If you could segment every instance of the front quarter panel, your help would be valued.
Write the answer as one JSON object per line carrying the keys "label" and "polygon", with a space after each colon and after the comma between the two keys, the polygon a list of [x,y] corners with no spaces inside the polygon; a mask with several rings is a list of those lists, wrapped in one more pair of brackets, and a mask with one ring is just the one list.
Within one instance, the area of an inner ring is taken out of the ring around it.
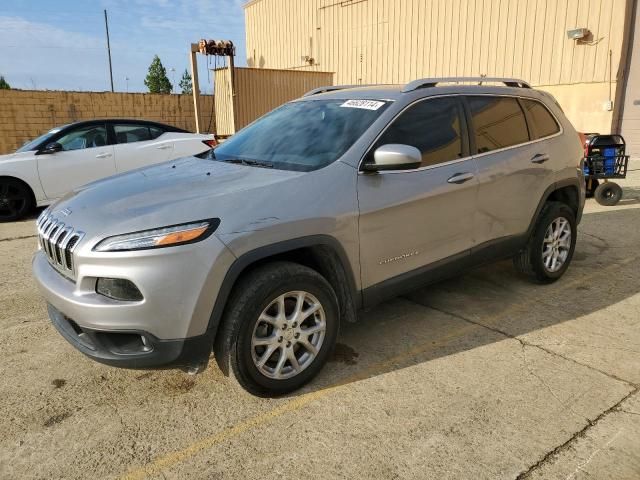
{"label": "front quarter panel", "polygon": [[343,248],[348,264],[344,267],[351,270],[357,288],[360,288],[358,231],[357,227],[358,213],[356,185],[357,173],[355,169],[341,162],[335,162],[327,167],[292,178],[280,189],[267,188],[251,192],[251,198],[230,198],[235,208],[224,208],[228,215],[222,219],[221,226],[216,234],[238,258],[260,248],[278,243],[307,237],[324,235],[335,239]]}
{"label": "front quarter panel", "polygon": [[0,160],[0,177],[11,177],[16,178],[24,182],[30,187],[34,194],[35,199],[38,206],[46,204],[48,200],[42,188],[38,172],[37,163],[37,157],[33,151],[14,154],[6,160]]}

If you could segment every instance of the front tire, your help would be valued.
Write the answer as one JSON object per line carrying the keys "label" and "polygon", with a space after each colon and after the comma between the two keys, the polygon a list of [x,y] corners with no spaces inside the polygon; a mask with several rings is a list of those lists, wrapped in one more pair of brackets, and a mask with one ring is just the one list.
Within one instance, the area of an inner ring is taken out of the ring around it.
{"label": "front tire", "polygon": [[216,357],[223,371],[230,374],[243,388],[253,394],[261,396],[280,395],[298,389],[311,380],[322,368],[335,344],[339,327],[339,309],[335,293],[324,277],[310,268],[290,262],[274,262],[258,268],[239,281],[230,298],[223,321],[223,325],[216,351]]}
{"label": "front tire", "polygon": [[526,247],[514,257],[514,266],[520,272],[541,283],[552,283],[561,277],[566,271],[572,259],[577,235],[577,229],[574,211],[564,203],[556,202],[547,202],[540,213],[532,234]]}
{"label": "front tire", "polygon": [[32,196],[29,188],[22,182],[12,178],[0,179],[0,222],[8,222],[17,220],[29,213],[33,206]]}

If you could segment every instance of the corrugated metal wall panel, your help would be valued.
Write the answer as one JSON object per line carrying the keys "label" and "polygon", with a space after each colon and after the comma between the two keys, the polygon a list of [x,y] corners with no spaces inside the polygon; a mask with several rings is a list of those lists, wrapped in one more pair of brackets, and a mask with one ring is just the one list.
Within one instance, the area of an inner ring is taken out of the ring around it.
{"label": "corrugated metal wall panel", "polygon": [[[608,81],[608,51],[613,49],[614,73],[617,69],[622,42],[625,0],[355,0],[351,1],[321,0],[262,0],[248,5],[245,11],[247,30],[247,54],[250,66],[285,69],[336,71],[336,83],[402,83],[421,76],[489,75],[522,77],[537,85],[550,85]],[[593,34],[593,40],[580,44],[567,38],[566,31],[578,27],[588,27]],[[310,66],[301,61],[302,55],[312,55],[318,64]]]}
{"label": "corrugated metal wall panel", "polygon": [[225,68],[215,70],[216,119],[217,135],[231,135],[257,118],[282,104],[299,97],[308,91],[318,87],[334,84],[333,73],[289,70],[281,70],[250,68],[235,68],[235,98],[231,95],[230,70]]}
{"label": "corrugated metal wall panel", "polygon": [[633,41],[629,75],[627,81],[622,119],[621,132],[627,143],[627,152],[631,155],[633,160],[640,160],[640,7],[636,7],[635,28],[635,33]]}
{"label": "corrugated metal wall panel", "polygon": [[228,67],[214,70],[215,99],[216,133],[219,135],[230,135],[234,133],[234,127],[233,108],[231,92],[231,87]]}

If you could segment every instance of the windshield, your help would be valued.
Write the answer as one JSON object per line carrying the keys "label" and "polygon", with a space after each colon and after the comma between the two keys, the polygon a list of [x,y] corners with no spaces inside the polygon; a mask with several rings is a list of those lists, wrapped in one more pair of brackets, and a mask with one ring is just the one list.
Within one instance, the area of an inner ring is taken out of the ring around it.
{"label": "windshield", "polygon": [[32,140],[28,141],[24,144],[15,152],[18,153],[30,151],[35,149],[39,144],[44,142],[55,134],[60,131],[62,127],[58,127],[60,128],[55,128],[44,134]]}
{"label": "windshield", "polygon": [[314,100],[288,103],[266,115],[245,128],[217,147],[212,154],[212,158],[221,161],[243,161],[245,165],[267,166],[280,169],[303,171],[309,171],[321,168],[337,160],[366,130],[385,109],[389,102],[368,100]]}

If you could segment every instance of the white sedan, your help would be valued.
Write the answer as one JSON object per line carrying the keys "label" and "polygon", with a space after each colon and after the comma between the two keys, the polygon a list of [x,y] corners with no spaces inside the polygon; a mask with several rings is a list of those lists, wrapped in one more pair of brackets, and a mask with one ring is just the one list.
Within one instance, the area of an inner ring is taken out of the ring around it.
{"label": "white sedan", "polygon": [[193,134],[172,126],[147,121],[118,119],[105,119],[79,122],[55,128],[24,145],[12,154],[0,156],[0,221],[11,221],[23,217],[35,206],[48,205],[69,191],[93,181],[133,169],[181,157],[202,154],[217,144],[213,134]]}

